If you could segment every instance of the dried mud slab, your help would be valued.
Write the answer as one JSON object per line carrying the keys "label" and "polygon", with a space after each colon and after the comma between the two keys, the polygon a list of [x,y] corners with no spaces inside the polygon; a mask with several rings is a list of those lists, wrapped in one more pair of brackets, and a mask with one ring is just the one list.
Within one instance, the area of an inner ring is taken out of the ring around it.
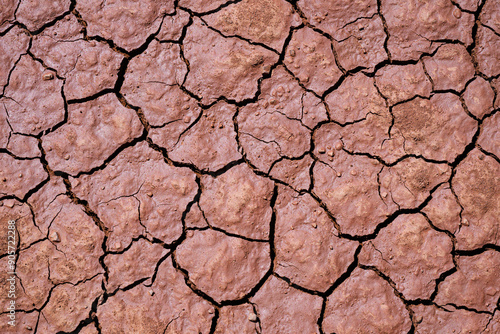
{"label": "dried mud slab", "polygon": [[482,9],[480,16],[479,16],[481,21],[484,25],[489,27],[499,34],[500,30],[500,9],[495,1],[490,0],[486,0]]}
{"label": "dried mud slab", "polygon": [[[261,280],[270,268],[271,262],[269,244],[260,242],[253,242],[223,234],[224,233],[210,230],[196,231],[187,236],[187,238],[176,250],[175,257],[180,267],[187,271],[189,278],[197,288],[205,293],[218,302],[229,300],[238,300],[246,296]],[[205,249],[201,254],[198,249]]]}
{"label": "dried mud slab", "polygon": [[203,176],[201,180],[203,189],[199,203],[204,216],[210,225],[224,230],[227,232],[254,239],[268,239],[269,235],[269,226],[271,219],[272,212],[271,203],[271,198],[273,194],[273,183],[264,177],[258,176],[245,164],[240,164],[230,169],[217,177]]}
{"label": "dried mud slab", "polygon": [[388,65],[381,68],[375,75],[376,85],[381,93],[388,101],[391,105],[414,98],[416,96],[425,97],[429,97],[432,90],[432,85],[425,73],[422,63],[416,63],[418,64],[400,65]]}
{"label": "dried mud slab", "polygon": [[129,249],[120,254],[109,253],[104,259],[104,263],[108,269],[108,279],[106,283],[106,291],[113,292],[117,289],[122,289],[140,280],[147,279],[143,284],[151,283],[148,278],[152,277],[155,272],[156,266],[160,259],[166,255],[168,251],[160,245],[151,243],[144,239],[140,239],[132,244]]}
{"label": "dried mud slab", "polygon": [[402,1],[392,0],[381,0],[381,13],[384,17],[388,28],[389,36],[387,43],[387,47],[393,59],[402,61],[409,60],[415,60],[419,58],[421,54],[428,53],[432,53],[440,44],[440,40],[454,40],[459,41],[468,46],[472,43],[472,29],[475,20],[474,15],[469,13],[460,11],[451,1],[444,0],[440,0],[429,2],[422,2],[415,0],[406,0]]}
{"label": "dried mud slab", "polygon": [[271,276],[250,300],[256,309],[258,317],[263,333],[319,333],[317,321],[321,311],[322,300],[319,296],[311,295],[293,288],[281,279]]}
{"label": "dried mud slab", "polygon": [[70,10],[71,0],[62,0],[44,1],[42,4],[37,1],[29,0],[20,0],[19,5],[15,13],[16,21],[25,25],[28,30],[33,31],[39,30],[41,28],[46,24]]}
{"label": "dried mud slab", "polygon": [[179,0],[179,6],[184,7],[188,9],[197,13],[203,13],[213,11],[226,4],[227,3],[233,2],[229,0]]}
{"label": "dried mud slab", "polygon": [[3,333],[15,334],[24,333],[31,333],[36,326],[39,318],[39,312],[35,311],[27,313],[21,311],[16,313],[16,327],[12,327],[5,321],[0,324],[0,330]]}
{"label": "dried mud slab", "polygon": [[151,287],[147,287],[141,284],[131,289],[124,291],[119,291],[108,299],[104,304],[97,306],[97,318],[106,320],[101,325],[103,331],[109,333],[142,333],[146,334],[165,333],[171,334],[183,332],[192,333],[209,333],[214,311],[210,304],[194,293],[186,286],[183,276],[173,268],[169,258],[158,267],[156,279]]}
{"label": "dried mud slab", "polygon": [[298,5],[309,22],[329,35],[333,38],[333,46],[337,53],[339,64],[346,70],[351,70],[360,67],[371,69],[377,64],[387,59],[388,56],[384,48],[384,43],[386,36],[381,18],[377,14],[377,2],[374,0],[365,0],[354,2],[344,0],[331,3],[325,0],[308,1],[300,0]]}
{"label": "dried mud slab", "polygon": [[377,225],[386,220],[391,214],[397,210],[397,205],[387,197],[383,198],[379,191],[378,174],[382,169],[382,165],[375,160],[361,156],[352,156],[342,151],[338,151],[329,163],[316,163],[313,170],[314,184],[313,191],[326,206],[340,227],[340,232],[352,235],[365,235],[373,233]]}
{"label": "dried mud slab", "polygon": [[81,322],[89,317],[90,311],[92,304],[103,292],[101,288],[102,276],[99,275],[89,280],[74,285],[70,284],[64,284],[56,286],[52,291],[50,300],[40,312],[41,314],[38,326],[39,332],[70,332],[75,330]]}
{"label": "dried mud slab", "polygon": [[321,207],[320,207],[309,194],[300,195],[285,187],[280,187],[276,203],[276,216],[275,247],[277,267],[274,271],[279,275],[287,277],[292,282],[307,289],[324,292],[343,274],[354,260],[354,254],[359,243],[344,239],[340,239],[332,221]]}
{"label": "dried mud slab", "polygon": [[221,309],[219,314],[219,318],[217,322],[217,326],[214,333],[217,334],[235,334],[239,333],[246,334],[250,334],[257,333],[261,330],[258,318],[254,311],[252,305],[246,304],[235,306],[226,306]]}
{"label": "dried mud slab", "polygon": [[291,5],[287,2],[283,0],[243,0],[243,1],[232,4],[212,14],[203,17],[203,21],[226,36],[238,36],[256,43],[260,43],[280,52],[289,33],[291,27],[298,26],[301,22],[299,15],[295,13]]}
{"label": "dried mud slab", "polygon": [[459,92],[463,91],[468,81],[471,80],[475,73],[475,69],[472,62],[472,58],[464,46],[457,44],[444,44],[438,48],[437,52],[431,57],[423,57],[423,63],[432,81],[434,90],[453,90]]}
{"label": "dried mud slab", "polygon": [[185,225],[187,229],[200,228],[206,228],[208,227],[207,222],[205,218],[203,213],[200,208],[199,203],[195,203],[186,214],[184,221],[185,221]]}
{"label": "dried mud slab", "polygon": [[226,38],[205,26],[200,19],[195,18],[193,24],[188,28],[184,43],[184,54],[191,67],[184,85],[189,91],[199,96],[204,104],[212,102],[223,96],[228,99],[238,101],[253,98],[258,88],[258,80],[264,73],[268,72],[267,68],[278,60],[278,54],[260,46],[250,44],[236,37]]}
{"label": "dried mud slab", "polygon": [[500,36],[489,28],[482,25],[479,25],[477,33],[477,39],[476,46],[474,50],[479,71],[488,77],[497,76],[500,72],[500,56],[497,51],[500,46]]}
{"label": "dried mud slab", "polygon": [[199,170],[215,171],[220,169],[232,162],[241,158],[241,154],[238,151],[238,145],[236,140],[237,134],[234,129],[233,118],[237,108],[224,102],[219,102],[203,112],[202,117],[195,123],[181,134],[175,145],[171,150],[167,150],[169,156],[172,160],[195,165]]}
{"label": "dried mud slab", "polygon": [[285,158],[277,161],[272,167],[269,173],[272,177],[290,186],[297,191],[302,191],[309,190],[311,183],[311,178],[310,173],[312,165],[314,161],[309,154],[300,159],[289,159]]}
{"label": "dried mud slab", "polygon": [[244,151],[249,161],[262,171],[268,172],[275,161],[282,157],[295,158],[301,157],[310,147],[309,139],[311,130],[319,122],[327,119],[326,110],[320,99],[309,93],[305,92],[285,69],[280,66],[274,70],[271,77],[263,81],[259,101],[240,108],[237,118],[240,144]]}
{"label": "dried mud slab", "polygon": [[[16,265],[16,270],[21,286],[18,287],[21,289],[17,297],[16,304],[18,308],[27,310],[40,309],[45,303],[49,297],[50,293],[54,286],[50,276],[50,258],[57,250],[54,245],[48,239],[40,242],[35,243],[28,248],[20,252]],[[5,300],[6,304],[9,301]]]}
{"label": "dried mud slab", "polygon": [[374,266],[395,283],[397,290],[407,299],[429,299],[435,288],[435,282],[441,274],[454,267],[452,255],[452,241],[446,234],[435,231],[423,216],[418,214],[399,216],[387,227],[382,230],[373,241],[366,242],[359,256],[359,263],[368,266]]}
{"label": "dried mud slab", "polygon": [[447,183],[440,186],[432,195],[432,197],[428,204],[422,209],[433,225],[439,229],[448,231],[453,234],[457,233],[461,227],[463,223],[461,220],[462,209],[456,197],[452,191],[450,185]]}
{"label": "dried mud slab", "polygon": [[452,307],[447,307],[444,309],[431,305],[427,306],[420,305],[412,307],[412,308],[415,313],[415,317],[417,322],[415,333],[422,334],[431,332],[436,334],[455,333],[489,333],[485,329],[490,321],[491,317],[489,314],[477,313],[461,309],[456,309]]}
{"label": "dried mud slab", "polygon": [[500,254],[496,251],[492,250],[488,250],[475,256],[458,257],[457,262],[457,271],[446,278],[439,286],[438,293],[434,301],[439,305],[446,305],[463,306],[478,311],[487,311],[492,312],[496,308],[496,304],[500,295],[500,278],[497,271],[500,261]]}
{"label": "dried mud slab", "polygon": [[405,154],[403,147],[404,138],[398,133],[393,134],[389,132],[393,124],[393,118],[384,99],[378,92],[373,79],[361,73],[358,73],[347,78],[338,89],[326,96],[325,100],[329,106],[329,115],[334,122],[342,124],[342,126],[332,123],[322,125],[314,134],[316,148],[323,150],[330,156],[335,153],[334,147],[338,145],[350,152],[360,152],[379,157],[387,163],[393,163]]}
{"label": "dried mud slab", "polygon": [[414,208],[419,206],[430,196],[433,189],[448,180],[451,174],[451,168],[445,164],[435,164],[426,162],[420,159],[411,157],[403,160],[393,167],[388,168],[384,167],[380,174],[380,191],[383,198],[389,194],[392,201],[397,204],[399,208]]}
{"label": "dried mud slab", "polygon": [[484,79],[480,77],[476,77],[473,81],[469,83],[463,95],[463,98],[469,112],[478,118],[481,119],[487,114],[493,110],[494,108],[493,104],[495,99],[495,93],[492,88],[489,82]]}
{"label": "dried mud slab", "polygon": [[35,137],[28,135],[21,134],[9,133],[10,137],[7,144],[5,148],[15,156],[19,158],[40,158],[41,154],[40,150],[38,146],[39,141]]}
{"label": "dried mud slab", "polygon": [[[31,245],[31,244],[44,238],[46,234],[41,231],[34,220],[34,218],[29,206],[26,204],[14,199],[5,199],[0,202],[0,213],[1,221],[0,230],[5,236],[9,235],[9,226],[8,221],[15,220],[17,244],[20,250],[24,249]],[[8,243],[2,243],[0,246],[0,256],[7,255],[9,250]]]}
{"label": "dried mud slab", "polygon": [[13,27],[4,35],[0,37],[0,65],[2,69],[0,73],[0,84],[5,90],[5,87],[8,83],[9,78],[11,69],[15,66],[16,62],[19,61],[20,56],[27,51],[30,39],[27,33],[21,29],[17,27]]}
{"label": "dried mud slab", "polygon": [[46,153],[46,158],[49,164],[53,169],[65,172],[72,175],[76,175],[81,172],[87,172],[101,165],[121,146],[140,136],[143,129],[139,119],[133,110],[123,107],[114,94],[106,94],[94,100],[77,104],[73,104],[68,107],[68,119],[66,123],[43,138],[43,147]]}
{"label": "dried mud slab", "polygon": [[6,0],[2,5],[2,10],[0,13],[0,33],[2,33],[10,27],[15,18],[15,12],[18,5],[18,0]]}
{"label": "dried mud slab", "polygon": [[132,239],[145,232],[149,235],[166,243],[171,243],[180,237],[182,232],[182,215],[188,204],[194,197],[197,191],[197,185],[195,181],[195,175],[188,168],[176,168],[167,164],[161,154],[148,147],[144,141],[134,146],[127,148],[122,152],[104,168],[90,175],[84,175],[77,179],[71,179],[73,190],[78,197],[86,200],[99,217],[102,217],[103,223],[111,232],[108,241],[108,247],[118,250],[128,246]]}
{"label": "dried mud slab", "polygon": [[156,39],[163,41],[177,41],[181,38],[183,29],[190,21],[190,14],[183,10],[177,10],[175,15],[171,16],[165,16],[159,32],[156,35]]}
{"label": "dried mud slab", "polygon": [[122,1],[112,0],[82,0],[77,2],[76,8],[82,17],[87,23],[87,31],[89,35],[102,37],[129,51],[140,47],[150,35],[154,34],[160,28],[163,18],[166,14],[173,14],[175,9],[173,0],[169,0],[160,2],[152,1],[146,1],[138,2],[131,0]]}
{"label": "dried mud slab", "polygon": [[405,333],[409,331],[411,327],[411,323],[410,316],[403,303],[395,294],[391,286],[374,272],[370,270],[364,270],[357,268],[351,274],[327,299],[325,312],[323,322],[323,327],[324,331],[330,333],[334,332],[339,334],[360,332],[381,333]]}
{"label": "dried mud slab", "polygon": [[500,235],[498,234],[499,224],[498,218],[500,214],[500,194],[498,190],[500,186],[500,166],[496,160],[489,156],[483,154],[477,150],[473,150],[458,166],[455,174],[452,180],[452,186],[463,209],[462,216],[463,220],[461,230],[456,234],[457,240],[457,249],[461,249],[470,250],[479,248],[486,244],[493,244],[500,245]]}
{"label": "dried mud slab", "polygon": [[328,89],[336,84],[342,76],[342,72],[337,66],[330,40],[307,26],[294,32],[291,40],[287,48],[284,64],[305,87],[313,91],[319,95],[323,95]]}
{"label": "dried mud slab", "polygon": [[[163,98],[169,87],[182,82],[187,72],[186,66],[180,58],[180,47],[172,43],[163,43],[153,40],[145,51],[130,60],[121,90],[121,92],[127,100],[131,104],[142,108],[144,112],[166,112]],[[155,118],[149,121],[155,123]]]}
{"label": "dried mud slab", "polygon": [[418,97],[412,100],[396,106],[391,110],[394,116],[394,125],[391,129],[391,133],[400,134],[404,139],[403,147],[406,153],[423,157],[434,160],[438,160],[452,162],[463,152],[468,143],[470,143],[477,128],[477,122],[467,115],[459,99],[456,95],[450,93],[434,94],[429,100]]}
{"label": "dried mud slab", "polygon": [[64,89],[65,98],[69,100],[86,98],[106,89],[110,89],[114,87],[119,69],[123,56],[111,49],[106,43],[93,40],[88,41],[83,39],[82,26],[74,16],[68,15],[54,25],[44,30],[41,34],[34,36],[32,46],[30,50],[34,56],[42,60],[45,65],[56,70],[59,77],[65,78]]}
{"label": "dried mud slab", "polygon": [[[42,64],[34,60],[28,55],[25,55],[20,58],[11,74],[9,83],[4,92],[4,97],[0,99],[0,102],[8,115],[8,121],[13,132],[36,135],[53,127],[63,121],[65,117],[65,102],[61,93],[63,84],[63,81],[58,78],[54,78],[53,72],[45,70]],[[52,75],[53,80],[43,80],[47,74]]]}
{"label": "dried mud slab", "polygon": [[104,271],[99,262],[99,259],[103,253],[102,245],[104,237],[104,233],[99,228],[93,220],[84,212],[82,207],[72,203],[68,197],[64,196],[60,196],[56,199],[59,210],[49,224],[48,237],[54,247],[48,255],[48,260],[50,267],[50,273],[51,281],[56,284],[69,282],[75,284],[80,281],[90,278]]}
{"label": "dried mud slab", "polygon": [[16,159],[5,153],[0,153],[0,196],[11,195],[15,196],[20,199],[24,198],[27,194],[47,178],[48,175],[39,159],[28,160],[22,159]]}
{"label": "dried mud slab", "polygon": [[500,156],[500,131],[499,133],[500,125],[500,113],[498,112],[490,118],[485,119],[482,125],[482,131],[480,135],[478,140],[478,144],[485,150],[490,153],[494,154],[498,160]]}

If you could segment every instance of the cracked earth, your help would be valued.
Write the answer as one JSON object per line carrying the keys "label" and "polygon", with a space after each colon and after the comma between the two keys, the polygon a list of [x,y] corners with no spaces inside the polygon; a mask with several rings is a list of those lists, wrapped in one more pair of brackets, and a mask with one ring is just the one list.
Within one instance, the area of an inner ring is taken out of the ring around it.
{"label": "cracked earth", "polygon": [[[494,0],[363,0],[359,1],[211,0],[145,0],[4,0],[0,10],[0,234],[1,333],[338,333],[500,333],[500,4]],[[16,220],[16,326],[8,324],[7,220]]]}

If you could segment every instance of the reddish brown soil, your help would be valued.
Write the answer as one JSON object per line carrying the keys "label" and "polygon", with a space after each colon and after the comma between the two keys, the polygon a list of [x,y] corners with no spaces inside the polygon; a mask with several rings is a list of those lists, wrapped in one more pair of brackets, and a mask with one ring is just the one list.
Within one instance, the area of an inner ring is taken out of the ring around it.
{"label": "reddish brown soil", "polygon": [[[339,0],[199,0],[39,0],[3,0],[0,13],[0,333],[156,334],[161,333],[336,333],[500,333],[500,4],[494,0]],[[10,220],[15,220],[15,326],[9,325],[9,248],[7,242]]]}

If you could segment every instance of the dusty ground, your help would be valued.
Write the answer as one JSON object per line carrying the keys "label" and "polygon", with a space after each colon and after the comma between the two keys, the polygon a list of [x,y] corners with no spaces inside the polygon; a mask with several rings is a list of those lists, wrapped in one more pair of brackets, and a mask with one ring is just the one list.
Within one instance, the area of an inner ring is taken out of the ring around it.
{"label": "dusty ground", "polygon": [[[500,4],[494,0],[363,0],[359,1],[209,0],[144,0],[3,0],[0,11],[0,107],[1,333],[447,333],[500,333]],[[15,220],[15,298],[9,297],[8,220]],[[10,326],[8,304],[15,300],[15,327]]]}

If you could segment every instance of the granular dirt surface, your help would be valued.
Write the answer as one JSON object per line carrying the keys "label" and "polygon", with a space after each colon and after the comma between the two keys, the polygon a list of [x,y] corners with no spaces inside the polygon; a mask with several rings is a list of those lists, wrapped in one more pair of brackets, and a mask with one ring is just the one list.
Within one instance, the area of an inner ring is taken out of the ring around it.
{"label": "granular dirt surface", "polygon": [[156,334],[161,333],[335,333],[500,333],[500,3],[495,0],[331,0],[164,0],[2,0],[0,11],[0,333]]}

